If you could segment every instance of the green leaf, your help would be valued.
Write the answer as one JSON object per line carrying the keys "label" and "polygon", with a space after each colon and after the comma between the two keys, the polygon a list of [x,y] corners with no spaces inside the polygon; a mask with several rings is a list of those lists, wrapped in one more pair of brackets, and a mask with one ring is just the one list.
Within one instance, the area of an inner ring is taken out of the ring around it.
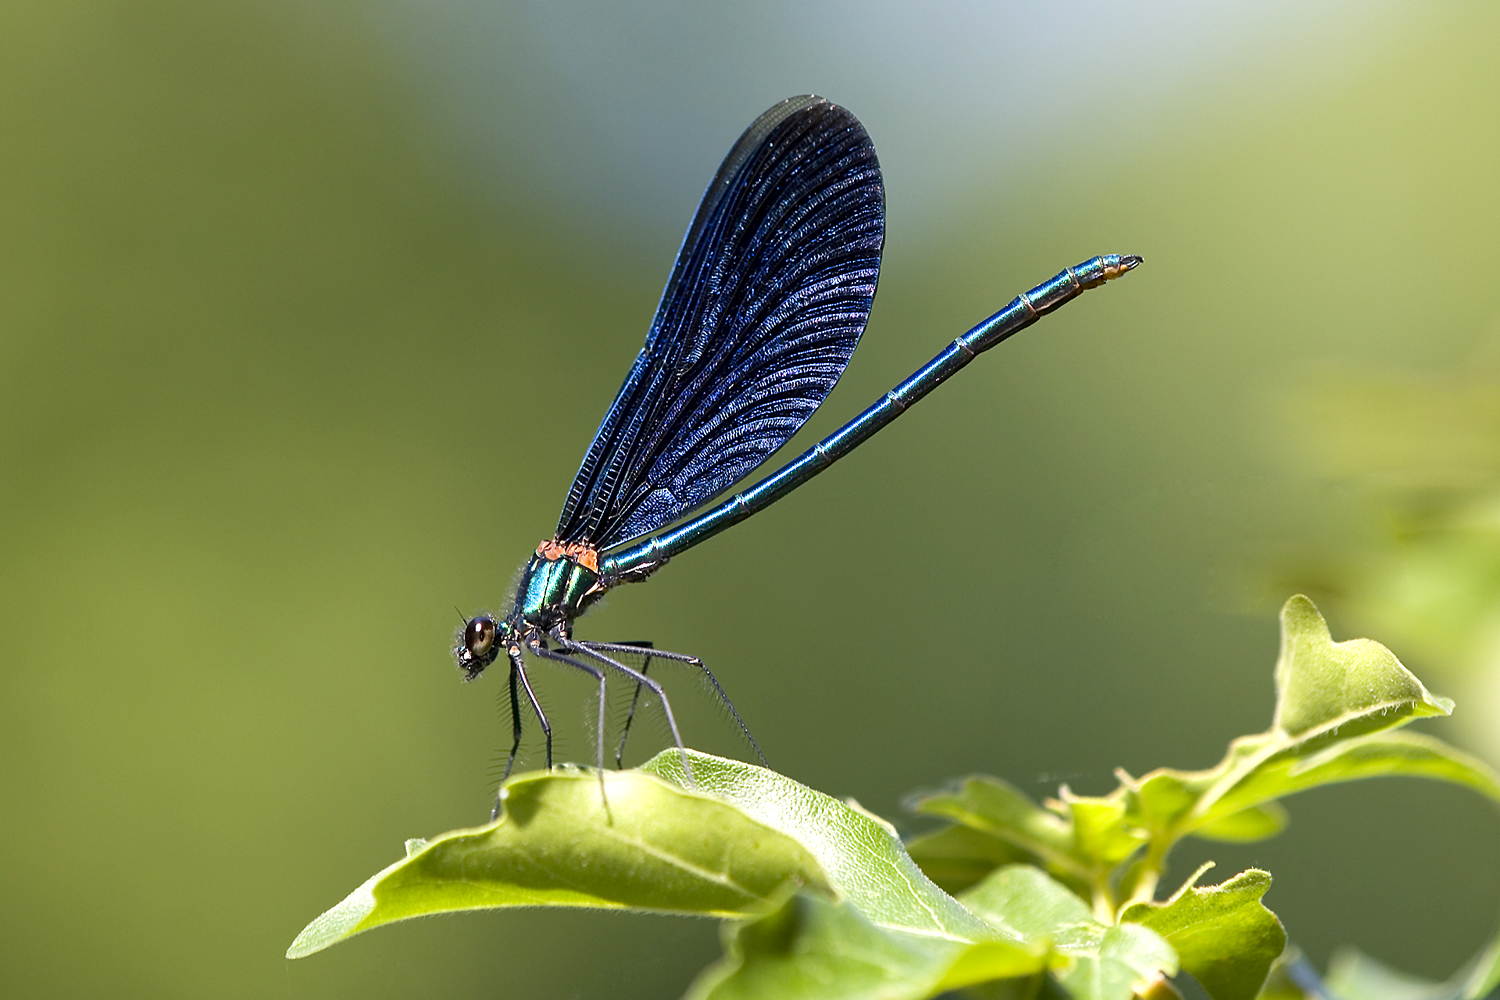
{"label": "green leaf", "polygon": [[1148,839],[1144,831],[1126,824],[1127,804],[1122,794],[1105,797],[1076,797],[1066,785],[1060,789],[1059,798],[1071,814],[1074,854],[1092,866],[1109,867],[1133,854]]}
{"label": "green leaf", "polygon": [[574,770],[516,776],[504,786],[504,815],[493,825],[408,843],[410,856],[376,875],[300,933],[287,954],[297,958],[380,924],[426,914],[466,909],[546,905],[622,908],[723,917],[754,915],[788,881],[836,895],[842,893],[875,925],[967,943],[991,939],[996,933],[925,877],[887,825],[868,814],[765,769],[689,751],[697,787],[682,788],[681,756],[675,750],[662,753],[637,771],[607,772],[602,796],[598,774]]}
{"label": "green leaf", "polygon": [[955,789],[914,795],[907,800],[907,807],[914,813],[946,818],[997,837],[1021,849],[1045,858],[1070,859],[1073,837],[1068,820],[1039,806],[1023,793],[1001,779],[985,775],[974,775],[962,780]]}
{"label": "green leaf", "polygon": [[1060,983],[1078,1000],[1129,1000],[1135,993],[1148,993],[1154,984],[1178,971],[1177,958],[1173,948],[1155,932],[1139,924],[1123,924],[1107,928],[1095,949],[1073,951],[1075,963],[1059,976]]}
{"label": "green leaf", "polygon": [[758,919],[735,926],[729,935],[725,958],[704,973],[689,992],[691,1000],[726,1000],[755,997],[913,1000],[976,984],[1035,975],[1055,964],[1062,986],[1078,1000],[1128,1000],[1136,989],[1178,969],[1174,951],[1158,934],[1143,926],[1106,927],[1090,919],[1088,904],[1034,866],[1016,865],[999,870],[964,898],[1007,938],[965,942],[878,926],[847,900],[839,902],[802,891]]}
{"label": "green leaf", "polygon": [[994,870],[1008,864],[1038,862],[1038,857],[1001,839],[966,826],[954,825],[914,836],[905,841],[906,850],[927,876],[946,892],[956,894],[978,883]]}
{"label": "green leaf", "polygon": [[[1049,812],[997,779],[972,777],[954,791],[916,799],[915,810],[950,819],[972,832],[964,837],[951,830],[928,834],[919,841],[918,857],[958,883],[1005,858],[996,841],[1029,855],[1084,896],[1113,867],[1112,885],[1137,904],[1126,912],[1149,925],[1146,914],[1188,913],[1207,922],[1194,933],[1207,936],[1180,940],[1183,961],[1218,1000],[1250,1000],[1285,939],[1277,921],[1259,902],[1261,874],[1250,872],[1219,887],[1183,892],[1166,904],[1147,905],[1172,844],[1187,834],[1222,841],[1249,842],[1276,835],[1288,820],[1279,799],[1323,785],[1380,776],[1414,776],[1460,784],[1500,803],[1500,775],[1483,762],[1428,736],[1392,731],[1417,718],[1451,714],[1453,702],[1434,695],[1381,644],[1362,639],[1334,643],[1322,617],[1307,598],[1290,599],[1282,611],[1282,648],[1276,671],[1278,695],[1274,722],[1267,732],[1234,740],[1219,765],[1204,771],[1158,770],[1137,780],[1122,772],[1119,792],[1091,800],[1066,792]],[[1499,938],[1453,982],[1456,1000],[1474,1000],[1500,985]],[[1101,966],[1081,967],[1069,988],[1085,991],[1118,989],[1117,972]],[[1002,926],[1006,920],[984,901],[985,881],[964,892],[965,901]],[[1080,943],[1067,934],[1098,933],[1098,925],[1081,924],[1057,932],[1060,952]],[[1258,941],[1233,955],[1234,962],[1212,950],[1234,936]],[[1212,904],[1228,911],[1207,916]]]}
{"label": "green leaf", "polygon": [[1341,949],[1332,957],[1326,983],[1330,992],[1342,1000],[1477,1000],[1491,995],[1500,981],[1500,941],[1494,941],[1445,982],[1436,982],[1397,971],[1354,949]]}
{"label": "green leaf", "polygon": [[1309,599],[1298,595],[1288,601],[1282,612],[1282,651],[1276,670],[1278,698],[1274,724],[1268,732],[1235,740],[1216,768],[1195,772],[1162,769],[1128,783],[1128,821],[1149,831],[1158,841],[1169,842],[1191,833],[1214,839],[1257,838],[1274,834],[1284,823],[1284,815],[1266,804],[1292,793],[1328,783],[1387,774],[1409,774],[1465,783],[1487,794],[1500,787],[1484,765],[1433,740],[1394,734],[1389,731],[1419,717],[1451,714],[1453,701],[1432,695],[1386,648],[1366,638],[1334,643],[1323,619]]}
{"label": "green leaf", "polygon": [[[880,926],[966,941],[990,938],[995,932],[925,876],[887,824],[854,807],[769,770],[740,762],[687,750],[698,791],[722,800],[756,821],[795,840],[810,852],[832,884],[870,921]],[[675,782],[683,782],[680,753],[670,749],[642,765],[641,771]]]}
{"label": "green leaf", "polygon": [[[1299,966],[1311,971],[1306,959],[1295,946],[1288,946],[1274,962],[1260,991],[1257,995],[1257,1000],[1329,1000],[1326,996],[1304,989],[1304,982],[1299,982]],[[1317,986],[1322,987],[1320,978]]]}
{"label": "green leaf", "polygon": [[1067,810],[1066,816],[1037,805],[1030,798],[1001,779],[983,774],[967,777],[953,789],[916,795],[907,799],[906,807],[917,814],[942,817],[1000,840],[1042,863],[1054,873],[1072,878],[1082,885],[1088,882],[1100,862],[1094,851],[1111,852],[1119,843],[1119,836],[1130,837],[1119,824],[1124,815],[1123,806],[1111,806],[1107,800],[1088,799],[1067,795],[1076,806],[1057,804],[1058,811]]}
{"label": "green leaf", "polygon": [[[1482,765],[1445,748],[1418,760],[1417,743],[1394,737],[1382,762],[1379,740],[1392,729],[1419,717],[1450,714],[1454,703],[1431,694],[1386,648],[1366,638],[1333,643],[1325,622],[1309,599],[1296,595],[1282,609],[1282,650],[1276,669],[1278,696],[1273,728],[1264,733],[1235,740],[1218,766],[1204,771],[1158,770],[1138,780],[1122,774],[1122,791],[1102,798],[1079,797],[1062,790],[1066,817],[1040,807],[998,778],[968,777],[957,790],[918,797],[910,805],[918,813],[941,816],[1002,841],[1041,860],[1054,873],[1086,882],[1104,867],[1125,860],[1150,838],[1158,861],[1181,836],[1195,834],[1211,840],[1246,842],[1272,837],[1285,827],[1287,817],[1274,800],[1319,784],[1389,773],[1416,774],[1466,783],[1490,795],[1491,780]],[[1150,873],[1142,869],[1127,880],[1128,888]]]}
{"label": "green leaf", "polygon": [[[1279,817],[1269,811],[1285,796],[1324,785],[1379,776],[1420,777],[1462,785],[1500,803],[1500,776],[1486,763],[1425,735],[1391,731],[1417,717],[1450,714],[1454,703],[1431,694],[1386,648],[1367,639],[1333,643],[1324,620],[1306,597],[1293,597],[1283,611],[1282,654],[1277,668],[1278,698],[1275,725],[1266,733],[1234,741],[1220,766],[1204,772],[1157,771],[1130,786],[1130,819],[1153,831],[1153,856],[1161,858],[1174,840],[1189,833],[1207,835],[1273,833]],[[1487,995],[1500,981],[1500,943],[1498,939],[1449,984],[1450,996],[1465,1000]]]}
{"label": "green leaf", "polygon": [[1001,868],[960,897],[969,910],[1018,940],[1049,945],[1070,934],[1075,926],[1093,922],[1089,905],[1072,891],[1035,866],[1018,864]]}
{"label": "green leaf", "polygon": [[1405,776],[1440,780],[1468,787],[1500,803],[1500,777],[1489,765],[1430,736],[1414,733],[1375,733],[1322,747],[1311,753],[1287,753],[1264,762],[1203,812],[1201,819],[1211,821],[1221,815],[1320,786],[1374,777]]}
{"label": "green leaf", "polygon": [[1045,968],[1045,951],[998,940],[972,943],[884,928],[870,922],[854,905],[803,892],[795,894],[758,919],[730,926],[725,957],[702,974],[687,993],[690,1000],[731,1000],[772,997],[782,1000],[916,1000],[980,982],[1033,975]]}
{"label": "green leaf", "polygon": [[813,854],[796,840],[718,799],[682,788],[648,774],[629,771],[606,773],[607,808],[596,773],[560,771],[519,775],[504,785],[504,814],[492,825],[408,843],[409,856],[383,870],[305,928],[288,950],[288,958],[303,957],[371,927],[416,916],[467,909],[547,905],[622,908],[715,916],[740,916],[759,911],[789,880],[830,893],[837,892]]}
{"label": "green leaf", "polygon": [[1195,837],[1214,841],[1233,843],[1251,843],[1271,838],[1283,831],[1289,822],[1289,817],[1285,808],[1275,801],[1269,801],[1262,804],[1206,819],[1192,831]]}
{"label": "green leaf", "polygon": [[1283,953],[1287,938],[1279,920],[1260,901],[1272,883],[1270,874],[1252,868],[1217,886],[1199,887],[1194,884],[1198,874],[1166,902],[1133,905],[1122,912],[1121,921],[1137,922],[1160,933],[1177,952],[1183,970],[1194,976],[1214,1000],[1254,1000],[1264,983],[1273,962]]}
{"label": "green leaf", "polygon": [[1152,929],[1138,924],[1109,927],[1093,919],[1089,905],[1061,883],[1029,864],[1003,867],[961,897],[966,906],[1014,938],[1032,946],[1050,946],[1065,959],[1057,978],[1067,991],[1080,1000],[1125,1000],[1160,977],[1176,974],[1179,960],[1172,946]]}
{"label": "green leaf", "polygon": [[1460,995],[1463,1000],[1475,1000],[1492,995],[1500,985],[1500,937],[1496,937],[1454,978],[1463,984]]}
{"label": "green leaf", "polygon": [[1436,982],[1397,971],[1354,949],[1340,949],[1331,959],[1325,985],[1330,993],[1342,1000],[1458,1000],[1462,993],[1460,984],[1453,982]]}
{"label": "green leaf", "polygon": [[1386,729],[1409,718],[1452,714],[1452,699],[1436,698],[1386,647],[1366,638],[1333,643],[1325,621],[1310,599],[1297,594],[1282,608],[1282,649],[1275,675],[1279,695],[1272,729],[1303,740],[1353,727],[1360,729]]}

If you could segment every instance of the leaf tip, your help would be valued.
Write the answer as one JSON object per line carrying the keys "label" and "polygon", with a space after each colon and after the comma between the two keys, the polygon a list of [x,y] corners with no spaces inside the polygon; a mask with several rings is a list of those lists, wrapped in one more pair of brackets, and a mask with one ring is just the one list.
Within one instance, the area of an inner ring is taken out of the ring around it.
{"label": "leaf tip", "polygon": [[1315,636],[1319,634],[1323,637],[1331,641],[1331,635],[1325,619],[1313,601],[1304,594],[1295,594],[1287,600],[1282,609],[1280,615],[1284,635],[1295,633],[1311,633]]}
{"label": "leaf tip", "polygon": [[359,931],[362,923],[373,911],[376,904],[372,885],[387,873],[382,872],[362,885],[339,903],[316,918],[299,933],[287,950],[285,957],[290,960],[305,957],[322,950]]}

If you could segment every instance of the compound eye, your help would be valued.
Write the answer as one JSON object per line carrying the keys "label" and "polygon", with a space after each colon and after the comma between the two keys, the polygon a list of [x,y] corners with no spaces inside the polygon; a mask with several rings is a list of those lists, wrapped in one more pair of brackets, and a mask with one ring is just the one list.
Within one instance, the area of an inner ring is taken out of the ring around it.
{"label": "compound eye", "polygon": [[464,644],[469,653],[476,658],[482,658],[489,654],[495,643],[497,628],[495,621],[487,616],[479,616],[469,621],[464,631]]}

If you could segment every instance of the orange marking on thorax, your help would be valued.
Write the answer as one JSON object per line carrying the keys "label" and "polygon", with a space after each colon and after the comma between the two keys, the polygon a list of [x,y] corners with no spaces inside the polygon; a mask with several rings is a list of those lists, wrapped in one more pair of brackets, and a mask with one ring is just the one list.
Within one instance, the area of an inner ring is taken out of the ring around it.
{"label": "orange marking on thorax", "polygon": [[536,556],[551,561],[566,558],[597,574],[598,572],[598,550],[582,542],[564,543],[554,539],[541,541],[536,550]]}

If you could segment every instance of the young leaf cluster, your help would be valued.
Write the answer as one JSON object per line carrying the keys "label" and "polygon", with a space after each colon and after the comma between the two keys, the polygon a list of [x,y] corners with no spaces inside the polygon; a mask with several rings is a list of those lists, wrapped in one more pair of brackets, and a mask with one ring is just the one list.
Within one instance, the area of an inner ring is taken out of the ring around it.
{"label": "young leaf cluster", "polygon": [[[903,844],[887,822],[763,768],[692,752],[690,783],[677,750],[665,752],[637,770],[599,774],[578,768],[517,776],[505,784],[502,816],[490,825],[408,844],[408,857],[377,874],[300,933],[287,954],[297,958],[384,923],[436,912],[526,906],[587,906],[725,918],[725,955],[692,983],[689,998],[924,998],[959,989],[1026,999],[1043,993],[1089,1000],[1171,997],[1178,974],[1190,974],[1214,1000],[1246,1000],[1306,994],[1287,962],[1286,933],[1262,901],[1272,877],[1254,868],[1216,885],[1199,885],[1207,864],[1164,900],[1157,891],[1171,848],[1185,836],[1240,843],[1275,836],[1288,822],[1281,798],[1321,785],[1383,775],[1414,775],[1462,784],[1500,802],[1500,779],[1488,766],[1429,737],[1396,731],[1412,719],[1450,714],[1453,703],[1433,695],[1384,647],[1366,639],[1335,643],[1311,601],[1296,596],[1283,608],[1276,711],[1268,731],[1235,740],[1218,766],[1202,771],[1158,770],[1137,779],[1120,771],[1118,789],[1100,797],[1078,796],[1063,786],[1055,799],[1039,805],[997,777],[972,776],[945,791],[917,796],[910,807],[948,824]],[[1434,995],[1441,1000],[1475,1000],[1500,979],[1499,942]],[[1345,961],[1359,982],[1380,981],[1369,959]]]}

